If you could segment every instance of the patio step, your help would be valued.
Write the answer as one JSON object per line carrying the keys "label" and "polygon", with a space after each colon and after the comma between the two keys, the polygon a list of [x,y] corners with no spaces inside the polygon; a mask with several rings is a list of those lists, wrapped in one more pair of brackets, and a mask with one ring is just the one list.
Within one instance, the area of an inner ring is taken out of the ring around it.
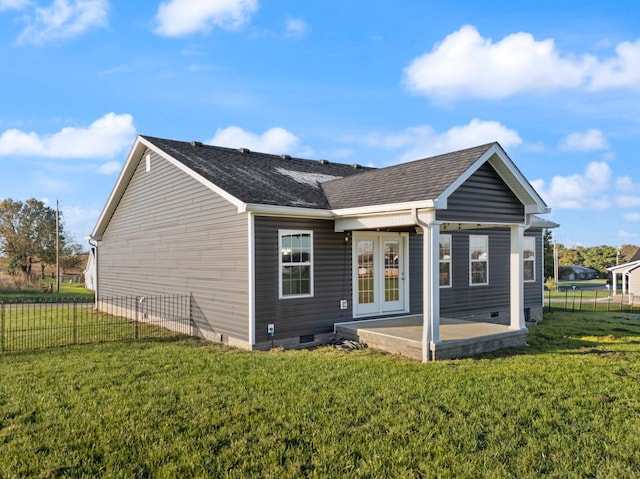
{"label": "patio step", "polygon": [[365,344],[369,347],[390,353],[408,357],[412,359],[422,360],[422,342],[418,341],[389,335],[375,331],[366,329],[355,328],[345,325],[336,324],[336,338],[343,338],[359,342]]}
{"label": "patio step", "polygon": [[[358,321],[346,323],[339,323],[335,325],[336,337],[357,341],[375,349],[417,360],[422,360],[422,328],[416,318],[400,318],[395,320],[381,321]],[[449,334],[449,338],[445,339],[447,325],[441,325],[441,342],[435,345],[435,352],[431,358],[438,359],[447,359],[472,356],[478,354],[494,351],[503,348],[525,346],[527,330],[512,330],[494,325],[488,325],[463,321],[458,321],[450,326],[456,330]],[[464,332],[472,331],[474,335],[470,337],[464,337]],[[500,332],[495,332],[496,328],[500,328]]]}

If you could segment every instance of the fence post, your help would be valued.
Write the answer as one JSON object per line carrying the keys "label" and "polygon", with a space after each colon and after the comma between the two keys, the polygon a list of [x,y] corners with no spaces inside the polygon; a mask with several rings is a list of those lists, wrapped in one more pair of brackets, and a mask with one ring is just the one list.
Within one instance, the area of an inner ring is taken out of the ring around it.
{"label": "fence post", "polygon": [[188,333],[189,335],[193,335],[195,330],[193,320],[193,295],[191,292],[189,295],[188,316],[189,321],[188,326],[189,330]]}
{"label": "fence post", "polygon": [[581,288],[580,293],[579,306],[579,310],[582,311],[583,294],[583,290]]}
{"label": "fence post", "polygon": [[598,296],[598,291],[599,290],[595,289],[595,296],[593,306],[593,310],[595,313],[596,309],[597,302]]}
{"label": "fence post", "polygon": [[77,303],[75,299],[73,301],[73,344],[77,344]]}
{"label": "fence post", "polygon": [[5,348],[5,307],[4,302],[0,302],[0,352],[4,352]]}
{"label": "fence post", "polygon": [[136,295],[135,300],[135,326],[134,324],[135,331],[134,335],[136,340],[140,339],[139,338],[139,309],[138,302],[139,304],[139,299]]}

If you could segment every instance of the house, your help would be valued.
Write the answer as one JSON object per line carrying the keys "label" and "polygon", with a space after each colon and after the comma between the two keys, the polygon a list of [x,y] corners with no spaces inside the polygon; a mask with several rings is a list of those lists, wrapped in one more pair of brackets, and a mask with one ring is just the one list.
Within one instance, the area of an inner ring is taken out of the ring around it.
{"label": "house", "polygon": [[562,266],[560,269],[560,279],[568,281],[583,280],[589,280],[597,278],[599,274],[597,270],[577,265],[569,265],[567,266]]}
{"label": "house", "polygon": [[421,317],[423,361],[433,358],[441,344],[441,319],[502,323],[515,337],[508,344],[526,344],[526,319],[541,319],[543,303],[542,229],[553,224],[533,216],[550,210],[497,142],[381,169],[259,153],[139,135],[90,237],[96,246],[97,296],[192,294],[196,335],[246,349],[268,349],[274,346],[295,347],[331,341],[336,324],[367,319],[412,316]]}
{"label": "house", "polygon": [[635,297],[640,299],[640,259],[626,263],[607,268],[612,274],[612,280],[613,292],[614,296],[618,293],[617,289],[618,283],[618,273],[621,277],[622,281],[622,295],[629,295],[629,303],[631,304],[635,301]]}

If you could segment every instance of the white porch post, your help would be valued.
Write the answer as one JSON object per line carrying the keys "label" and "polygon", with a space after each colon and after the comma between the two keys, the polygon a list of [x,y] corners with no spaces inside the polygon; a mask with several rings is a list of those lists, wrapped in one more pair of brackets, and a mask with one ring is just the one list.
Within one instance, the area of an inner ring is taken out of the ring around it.
{"label": "white porch post", "polygon": [[510,261],[510,328],[518,330],[522,329],[526,329],[524,314],[524,289],[523,266],[523,245],[524,227],[520,225],[512,225],[510,239],[511,246]]}
{"label": "white porch post", "polygon": [[623,271],[621,275],[622,277],[622,293],[623,297],[626,293],[627,287],[627,278],[626,271]]}
{"label": "white porch post", "polygon": [[614,297],[617,293],[617,274],[615,270],[613,271],[612,272],[612,293]]}
{"label": "white porch post", "polygon": [[422,355],[423,362],[427,362],[431,359],[431,346],[440,342],[439,328],[440,318],[439,277],[439,237],[440,223],[433,221],[428,224],[421,224],[423,232],[423,322]]}

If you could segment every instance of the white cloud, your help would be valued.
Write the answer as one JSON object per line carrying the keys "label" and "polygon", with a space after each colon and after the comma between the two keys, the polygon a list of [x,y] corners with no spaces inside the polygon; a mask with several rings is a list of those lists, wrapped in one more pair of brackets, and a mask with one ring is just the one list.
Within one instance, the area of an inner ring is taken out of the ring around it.
{"label": "white cloud", "polygon": [[616,179],[615,185],[617,190],[624,193],[640,192],[640,183],[634,183],[631,177],[625,175]]}
{"label": "white cloud", "polygon": [[77,36],[94,27],[103,27],[107,25],[107,19],[109,8],[108,0],[55,0],[50,6],[45,8],[35,7],[34,17],[29,17],[29,23],[16,41],[20,44],[42,44],[49,40],[69,38]]}
{"label": "white cloud", "polygon": [[612,88],[629,88],[640,89],[640,39],[633,43],[629,42],[623,42],[616,47],[616,57],[607,59],[596,66],[592,74],[591,81],[589,87],[593,90],[600,90]]}
{"label": "white cloud", "polygon": [[[627,176],[613,178],[612,171],[607,162],[592,162],[587,165],[584,172],[567,176],[554,176],[549,185],[542,180],[537,180],[530,182],[552,209],[603,210],[611,208],[624,209],[636,208],[640,207],[640,185]],[[640,213],[629,212],[622,216],[628,221],[640,221]]]}
{"label": "white cloud", "polygon": [[553,40],[536,41],[532,35],[527,33],[518,33],[512,34],[497,42],[481,37],[475,27],[468,25],[449,35],[430,52],[417,58],[404,70],[404,83],[410,90],[432,97],[454,98],[458,97],[503,98],[525,91],[543,91],[558,88],[572,88],[581,85],[585,66],[578,62],[561,58],[556,51]]}
{"label": "white cloud", "polygon": [[30,4],[29,0],[0,0],[0,12],[10,10],[19,10],[24,8]]}
{"label": "white cloud", "polygon": [[[62,204],[61,209],[64,222],[65,230],[73,235],[75,233],[76,237],[76,241],[80,241],[91,232],[99,217],[101,212],[101,209],[78,206],[69,206]],[[83,240],[82,246],[86,246]]]}
{"label": "white cloud", "polygon": [[522,140],[516,131],[510,129],[495,121],[484,121],[474,117],[467,125],[455,126],[443,133],[438,133],[429,125],[423,125],[409,128],[400,133],[390,134],[378,134],[370,135],[366,140],[368,146],[389,149],[406,149],[399,159],[400,162],[408,161],[497,141],[505,148],[508,148],[522,144]]}
{"label": "white cloud", "polygon": [[207,32],[214,26],[233,30],[241,27],[249,21],[251,14],[257,10],[258,4],[257,0],[170,0],[160,4],[156,17],[158,24],[156,31],[160,35],[172,37],[187,35],[198,32]]}
{"label": "white cloud", "polygon": [[562,56],[556,47],[553,39],[537,40],[530,33],[520,32],[511,34],[498,41],[482,37],[474,26],[466,25],[446,37],[429,52],[414,59],[404,71],[403,82],[410,91],[435,99],[448,100],[467,97],[490,99],[500,99],[524,92],[545,92],[561,89],[583,88],[594,91],[612,88],[640,88],[640,39],[634,43],[624,42],[616,47],[615,56],[601,60],[590,54]]}
{"label": "white cloud", "polygon": [[625,208],[636,207],[640,206],[640,196],[634,195],[621,195],[616,197],[616,205],[621,208]]}
{"label": "white cloud", "polygon": [[244,147],[254,151],[277,154],[289,153],[299,144],[299,139],[292,133],[282,128],[277,127],[269,129],[261,135],[246,131],[239,127],[235,126],[231,126],[226,128],[217,130],[214,136],[205,143],[215,145],[236,148]]}
{"label": "white cloud", "polygon": [[559,144],[559,149],[565,151],[570,151],[585,152],[603,150],[608,148],[608,141],[600,129],[590,129],[583,132],[574,132],[566,136]]}
{"label": "white cloud", "polygon": [[94,122],[86,128],[68,127],[63,128],[57,133],[42,136],[34,132],[26,132],[16,129],[5,130],[0,136],[0,156],[31,156],[53,158],[109,158],[121,152],[132,144],[136,132],[132,116],[127,114],[118,115],[114,113],[108,113]]}
{"label": "white cloud", "polygon": [[122,166],[119,161],[110,161],[101,165],[97,170],[98,174],[109,175],[119,172]]}
{"label": "white cloud", "polygon": [[303,20],[290,18],[285,21],[285,36],[288,38],[293,38],[298,39],[304,37],[308,29],[308,25]]}
{"label": "white cloud", "polygon": [[611,201],[607,194],[609,192],[612,172],[610,168],[606,162],[592,162],[587,165],[584,173],[567,176],[554,176],[549,187],[541,180],[532,181],[532,185],[552,208],[563,209],[587,209],[602,210],[611,207]]}
{"label": "white cloud", "polygon": [[631,239],[635,238],[639,236],[639,234],[635,232],[630,232],[623,230],[619,230],[618,233],[619,236],[624,239]]}

